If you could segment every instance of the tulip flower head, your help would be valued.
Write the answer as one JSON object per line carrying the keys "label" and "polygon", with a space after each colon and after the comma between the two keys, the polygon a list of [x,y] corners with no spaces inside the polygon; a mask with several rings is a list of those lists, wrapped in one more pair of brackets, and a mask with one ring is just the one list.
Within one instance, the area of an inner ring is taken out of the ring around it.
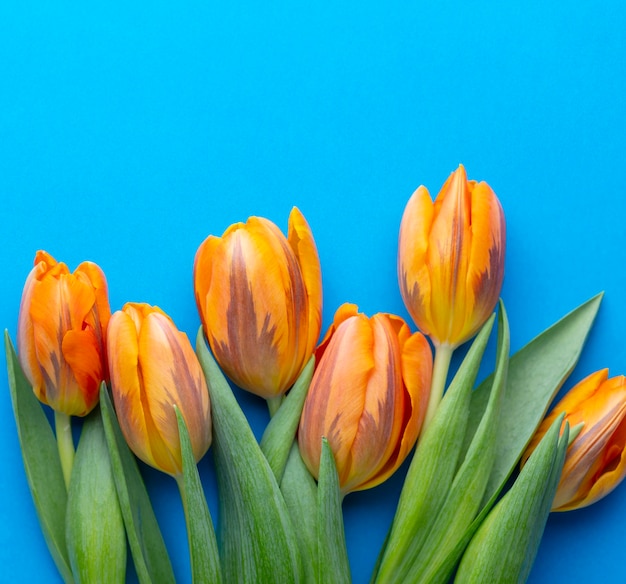
{"label": "tulip flower head", "polygon": [[39,250],[35,257],[34,266],[25,283],[19,312],[17,342],[20,363],[38,399],[60,413],[72,416],[86,416],[98,402],[100,383],[108,378],[106,363],[106,334],[110,313],[106,279],[101,269],[93,262],[82,262],[72,274],[64,263],[58,263],[50,254]]}
{"label": "tulip flower head", "polygon": [[344,304],[335,315],[334,322],[316,353],[316,367],[302,413],[298,434],[299,445],[303,460],[313,475],[318,478],[322,437],[326,437],[333,452],[343,493],[371,488],[385,481],[401,464],[417,440],[427,407],[432,371],[432,354],[426,338],[420,333],[411,334],[407,325],[400,317],[379,313],[370,318],[358,313],[356,305]]}
{"label": "tulip flower head", "polygon": [[175,477],[182,473],[182,459],[177,421],[174,405],[181,411],[187,427],[196,462],[205,454],[211,444],[211,422],[208,390],[201,367],[186,335],[178,330],[170,318],[158,308],[143,304],[129,303],[112,315],[109,326],[108,351],[112,392],[121,429],[130,447],[137,456],[148,464]]}
{"label": "tulip flower head", "polygon": [[196,254],[194,266],[194,284],[196,301],[206,336],[217,361],[228,376],[239,386],[267,399],[279,396],[290,388],[313,352],[320,332],[322,303],[321,269],[315,243],[309,226],[298,209],[294,208],[290,215],[287,239],[274,224],[265,218],[250,217],[245,224],[237,223],[228,228],[222,237],[209,236],[200,246]]}
{"label": "tulip flower head", "polygon": [[583,423],[580,431],[568,448],[562,473],[551,511],[566,511],[588,506],[610,493],[626,477],[626,376],[608,377],[608,370],[604,369],[590,375],[572,388],[545,419],[538,429],[522,458],[524,464],[552,423],[560,413],[565,412],[564,425],[567,421],[572,429]]}
{"label": "tulip flower head", "polygon": [[468,181],[464,167],[460,166],[446,181],[434,202],[425,186],[420,186],[411,197],[404,211],[399,236],[398,275],[402,297],[409,312],[420,330],[431,338],[436,345],[448,344],[454,348],[471,338],[492,313],[499,296],[503,279],[505,250],[505,222],[502,208],[495,194],[485,182]]}

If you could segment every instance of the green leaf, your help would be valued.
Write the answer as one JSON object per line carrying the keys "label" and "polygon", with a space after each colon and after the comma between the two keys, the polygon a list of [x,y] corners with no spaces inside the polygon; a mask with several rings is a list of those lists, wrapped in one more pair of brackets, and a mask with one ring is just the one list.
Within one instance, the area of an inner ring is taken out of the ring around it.
{"label": "green leaf", "polygon": [[271,419],[261,439],[260,446],[278,482],[281,480],[296,432],[305,400],[314,370],[315,358],[311,357],[291,389],[283,401],[275,415]]}
{"label": "green leaf", "polygon": [[117,494],[138,579],[141,584],[175,584],[175,579],[169,557],[151,503],[135,458],[122,435],[105,383],[100,387],[100,401],[101,413]]}
{"label": "green leaf", "polygon": [[317,571],[319,584],[347,584],[351,582],[350,571],[346,548],[339,481],[333,454],[326,438],[322,438],[322,449],[320,463],[320,473],[318,485],[318,555],[318,566]]}
{"label": "green leaf", "polygon": [[193,583],[212,583],[219,584],[222,580],[216,539],[212,521],[202,487],[185,421],[178,407],[174,406],[177,419],[182,456],[183,473],[177,480],[184,506],[190,554],[192,578]]}
{"label": "green leaf", "polygon": [[[421,551],[413,559],[412,567],[407,579],[416,582],[440,582],[444,584],[449,581],[454,563],[459,560],[462,550],[458,547],[460,542],[465,541],[465,533],[480,510],[480,505],[497,450],[497,428],[506,381],[510,342],[508,322],[503,304],[500,301],[497,360],[493,384],[488,405],[463,462],[455,476],[445,501],[426,537]],[[453,552],[457,553],[456,559],[451,557]]]}
{"label": "green leaf", "polygon": [[568,429],[566,424],[563,435],[559,440],[559,429],[563,419],[563,414],[552,425],[523,469],[512,487],[492,510],[479,528],[469,544],[459,566],[455,580],[460,584],[470,583],[495,582],[505,584],[524,583],[532,567],[556,491],[563,465],[568,441]]}
{"label": "green leaf", "polygon": [[31,386],[23,372],[8,333],[5,329],[5,345],[9,385],[14,414],[27,478],[44,537],[55,563],[64,581],[69,584],[74,582],[70,566],[65,533],[65,522],[67,499],[67,494],[54,434],[40,403],[34,394]]}
{"label": "green leaf", "polygon": [[398,505],[376,577],[380,583],[403,582],[414,558],[420,551],[444,502],[458,468],[468,415],[472,390],[496,315],[492,315],[478,334],[437,409],[431,422],[420,438],[405,480]]}
{"label": "green leaf", "polygon": [[223,577],[225,581],[277,583],[284,584],[302,581],[302,571],[297,542],[293,526],[284,500],[274,475],[254,435],[225,378],[209,352],[200,328],[197,339],[196,350],[207,380],[211,399],[214,437],[213,447],[220,497],[220,517],[219,532]]}
{"label": "green leaf", "polygon": [[[497,438],[498,448],[483,500],[483,505],[500,490],[514,469],[519,459],[558,391],[573,369],[578,359],[601,302],[601,293],[583,304],[542,333],[511,357],[504,399],[502,406]],[[465,443],[469,443],[483,415],[489,395],[489,391],[493,380],[491,376],[478,386],[472,397],[468,427]]]}
{"label": "green leaf", "polygon": [[304,575],[304,583],[317,584],[316,568],[318,555],[318,488],[315,480],[308,470],[301,457],[297,441],[292,446],[283,475],[280,488],[293,524],[298,526],[295,532],[301,558]]}
{"label": "green leaf", "polygon": [[122,515],[119,505],[105,438],[104,430],[99,412],[95,410],[84,421],[80,439],[72,471],[67,505],[66,530],[70,562],[76,581],[88,584],[93,582],[124,583],[126,574],[126,537]]}

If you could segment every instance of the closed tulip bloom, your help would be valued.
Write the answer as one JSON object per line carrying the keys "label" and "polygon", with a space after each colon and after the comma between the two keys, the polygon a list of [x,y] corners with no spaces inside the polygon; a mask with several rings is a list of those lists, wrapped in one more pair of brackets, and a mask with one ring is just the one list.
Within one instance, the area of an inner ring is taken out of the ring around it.
{"label": "closed tulip bloom", "polygon": [[217,361],[228,376],[239,386],[267,399],[278,397],[291,387],[313,352],[320,333],[322,302],[321,270],[315,242],[308,224],[298,209],[294,208],[290,214],[287,238],[269,219],[251,216],[245,224],[237,223],[228,228],[221,237],[209,236],[200,246],[196,254],[194,266],[194,284],[196,301],[206,336]]}
{"label": "closed tulip bloom", "polygon": [[108,351],[112,391],[117,414],[122,431],[130,447],[137,456],[148,464],[175,477],[182,473],[182,460],[177,421],[174,405],[181,411],[188,430],[196,462],[205,454],[211,444],[211,422],[208,390],[201,367],[186,335],[178,330],[170,318],[158,308],[143,304],[129,303],[112,315],[109,326]]}
{"label": "closed tulip bloom", "polygon": [[424,335],[411,332],[401,317],[380,313],[370,318],[358,313],[356,305],[344,304],[337,312],[332,326],[316,353],[316,367],[299,425],[298,438],[302,458],[313,475],[318,477],[322,437],[326,437],[334,454],[342,493],[371,488],[383,482],[399,467],[414,445],[419,435],[427,405],[432,371],[432,353]]}
{"label": "closed tulip bloom", "polygon": [[565,511],[589,506],[609,493],[626,477],[626,379],[623,375],[608,379],[608,369],[603,369],[587,377],[568,392],[541,424],[522,458],[522,464],[526,461],[552,423],[562,411],[566,414],[563,423],[568,422],[571,429],[583,423],[581,431],[568,447],[565,463],[552,507],[552,511]]}
{"label": "closed tulip bloom", "polygon": [[58,262],[49,254],[39,250],[35,257],[34,266],[25,283],[19,312],[17,342],[20,363],[39,400],[53,408],[57,412],[70,416],[85,416],[94,408],[98,401],[100,383],[108,378],[106,363],[106,332],[110,314],[106,279],[101,269],[93,262],[82,262],[72,274],[66,265]]}
{"label": "closed tulip bloom", "polygon": [[420,186],[411,197],[404,211],[399,236],[398,275],[402,297],[409,312],[420,330],[431,338],[436,345],[458,346],[472,337],[492,313],[499,296],[503,279],[505,250],[505,222],[502,208],[492,189],[484,182],[468,181],[464,167],[460,166],[446,181],[434,202],[425,186]]}

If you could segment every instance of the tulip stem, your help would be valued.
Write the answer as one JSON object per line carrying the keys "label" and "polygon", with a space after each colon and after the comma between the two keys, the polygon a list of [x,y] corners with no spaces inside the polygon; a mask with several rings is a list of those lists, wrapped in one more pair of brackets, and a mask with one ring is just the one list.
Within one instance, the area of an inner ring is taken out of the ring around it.
{"label": "tulip stem", "polygon": [[267,401],[270,417],[273,417],[279,409],[283,399],[283,395],[279,395],[279,396],[268,398]]}
{"label": "tulip stem", "polygon": [[442,344],[435,347],[435,354],[430,394],[427,410],[421,431],[423,432],[431,422],[440,403],[444,393],[447,376],[454,348],[450,345],[446,344]]}
{"label": "tulip stem", "polygon": [[55,411],[54,417],[58,450],[66,489],[69,490],[70,479],[74,460],[75,451],[72,433],[70,416],[61,412]]}

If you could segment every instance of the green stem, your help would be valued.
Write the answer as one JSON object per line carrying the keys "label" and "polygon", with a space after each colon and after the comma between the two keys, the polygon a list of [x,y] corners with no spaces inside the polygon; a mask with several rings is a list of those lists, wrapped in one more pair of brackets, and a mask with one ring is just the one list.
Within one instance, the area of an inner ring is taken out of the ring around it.
{"label": "green stem", "polygon": [[55,411],[54,418],[58,450],[66,488],[68,491],[75,454],[75,451],[71,427],[71,420],[70,416],[61,412]]}
{"label": "green stem", "polygon": [[432,420],[443,396],[446,381],[451,359],[454,349],[452,346],[446,344],[436,345],[430,394],[427,410],[421,432],[423,433]]}
{"label": "green stem", "polygon": [[267,401],[270,417],[274,416],[278,410],[283,400],[283,395],[279,395],[271,398],[268,398]]}

